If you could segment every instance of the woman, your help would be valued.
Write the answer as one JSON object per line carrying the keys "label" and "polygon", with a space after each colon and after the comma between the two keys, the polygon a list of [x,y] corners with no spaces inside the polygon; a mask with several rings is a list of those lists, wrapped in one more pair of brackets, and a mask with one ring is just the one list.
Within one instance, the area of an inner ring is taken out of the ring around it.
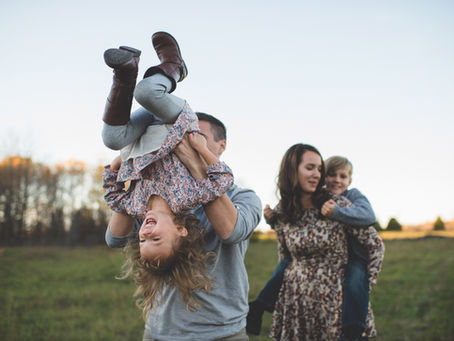
{"label": "woman", "polygon": [[[329,194],[323,189],[325,173],[323,160],[317,149],[309,145],[297,144],[289,148],[283,158],[279,172],[278,185],[281,199],[275,212],[264,212],[268,219],[274,213],[276,222],[275,227],[278,239],[279,258],[287,257],[292,259],[284,274],[284,279],[274,311],[271,335],[274,340],[330,340],[337,341],[341,336],[342,296],[342,284],[345,266],[348,260],[346,233],[352,233],[367,247],[371,259],[380,259],[381,250],[376,249],[378,234],[372,227],[358,230],[324,217],[320,213],[321,206],[329,198]],[[371,337],[376,335],[372,312],[369,308],[366,332],[362,336]],[[382,261],[369,264],[375,269],[369,269],[370,283],[374,284]],[[347,199],[334,195],[334,199],[339,206],[351,205]]]}

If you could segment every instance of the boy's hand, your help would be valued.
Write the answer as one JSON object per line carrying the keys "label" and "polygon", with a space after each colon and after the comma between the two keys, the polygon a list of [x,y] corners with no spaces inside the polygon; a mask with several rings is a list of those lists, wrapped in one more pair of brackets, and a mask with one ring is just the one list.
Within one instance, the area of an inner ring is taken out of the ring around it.
{"label": "boy's hand", "polygon": [[122,161],[120,156],[118,156],[111,162],[110,167],[110,168],[112,171],[116,171],[119,170]]}
{"label": "boy's hand", "polygon": [[207,147],[207,142],[205,137],[201,134],[193,132],[188,134],[188,139],[191,146],[193,148],[197,151],[200,152],[206,149]]}
{"label": "boy's hand", "polygon": [[321,212],[323,216],[327,217],[331,217],[333,213],[334,209],[336,205],[335,201],[332,198],[324,203],[321,209]]}
{"label": "boy's hand", "polygon": [[264,216],[267,220],[272,221],[276,214],[276,212],[270,208],[271,207],[267,204],[264,209],[263,214],[264,212]]}

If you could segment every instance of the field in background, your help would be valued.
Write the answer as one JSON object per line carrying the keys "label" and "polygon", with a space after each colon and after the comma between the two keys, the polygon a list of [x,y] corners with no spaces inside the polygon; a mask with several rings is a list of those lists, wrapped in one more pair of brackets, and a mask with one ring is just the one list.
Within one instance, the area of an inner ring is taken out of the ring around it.
{"label": "field in background", "polygon": [[[132,297],[134,286],[132,282],[116,280],[122,260],[122,253],[117,250],[110,250],[105,247],[68,249],[60,248],[31,248],[4,248],[0,254],[0,340],[14,341],[19,340],[49,341],[58,340],[94,340],[141,340],[143,328],[140,311],[135,307]],[[454,340],[454,325],[451,320],[454,314],[454,238],[428,238],[417,240],[387,240],[384,267],[371,297],[379,336],[376,341],[403,340]],[[250,299],[254,298],[271,275],[277,260],[275,241],[255,241],[250,244],[246,259],[250,282]],[[251,337],[251,341],[267,339],[272,314],[265,313],[262,334],[258,337]]]}
{"label": "field in background", "polygon": [[[440,231],[428,230],[414,230],[392,231],[380,231],[379,233],[383,240],[404,239],[419,239],[429,237],[437,237],[454,238],[454,229],[449,230]],[[274,230],[269,229],[265,232],[255,232],[255,238],[259,240],[275,240],[276,236]]]}

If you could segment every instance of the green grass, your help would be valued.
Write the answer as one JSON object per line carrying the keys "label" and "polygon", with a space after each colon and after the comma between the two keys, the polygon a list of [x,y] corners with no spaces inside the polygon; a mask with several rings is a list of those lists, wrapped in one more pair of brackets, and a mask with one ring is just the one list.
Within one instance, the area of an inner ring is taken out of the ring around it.
{"label": "green grass", "polygon": [[[68,340],[142,340],[143,326],[140,311],[136,308],[132,296],[135,285],[129,281],[116,280],[123,257],[119,250],[110,250],[106,247],[68,249],[64,248],[5,248],[0,256],[0,340],[10,341],[21,340]],[[454,280],[454,239],[425,239],[410,241],[386,241],[386,251],[383,269],[371,298],[376,319],[376,324],[380,341],[397,340],[454,340],[454,334]],[[246,259],[250,282],[250,299],[254,298],[269,278],[277,261],[275,241],[257,241],[250,244]],[[267,340],[272,314],[265,313],[261,336],[251,337],[252,341]]]}

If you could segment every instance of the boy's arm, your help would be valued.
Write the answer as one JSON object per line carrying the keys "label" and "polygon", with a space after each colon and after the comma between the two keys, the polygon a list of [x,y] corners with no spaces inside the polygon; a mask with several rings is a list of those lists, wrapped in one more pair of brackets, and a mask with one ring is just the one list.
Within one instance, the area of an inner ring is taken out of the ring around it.
{"label": "boy's arm", "polygon": [[374,224],[376,220],[374,212],[368,200],[359,190],[355,189],[350,189],[345,195],[347,199],[349,199],[353,206],[347,207],[339,207],[339,205],[335,205],[334,209],[331,216],[332,219],[354,227],[366,227]]}

